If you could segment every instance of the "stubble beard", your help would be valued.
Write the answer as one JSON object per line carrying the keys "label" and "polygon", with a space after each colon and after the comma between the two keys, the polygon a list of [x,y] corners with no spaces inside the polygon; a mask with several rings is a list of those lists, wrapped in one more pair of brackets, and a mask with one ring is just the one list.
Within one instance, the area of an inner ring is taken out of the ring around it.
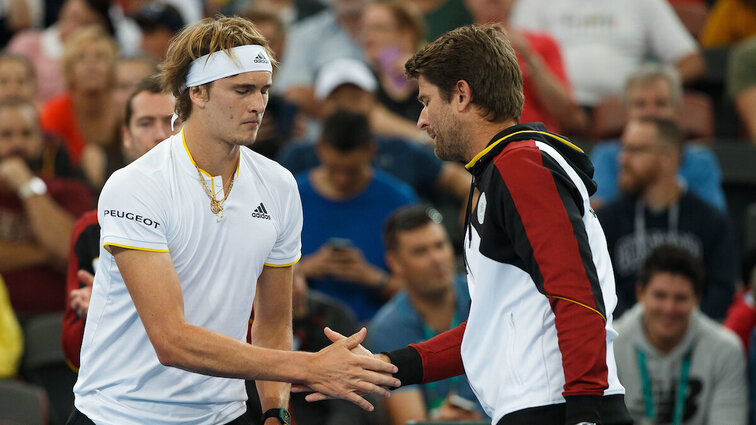
{"label": "stubble beard", "polygon": [[440,159],[445,161],[466,162],[466,140],[459,123],[450,119],[446,119],[436,130],[434,144],[434,154]]}

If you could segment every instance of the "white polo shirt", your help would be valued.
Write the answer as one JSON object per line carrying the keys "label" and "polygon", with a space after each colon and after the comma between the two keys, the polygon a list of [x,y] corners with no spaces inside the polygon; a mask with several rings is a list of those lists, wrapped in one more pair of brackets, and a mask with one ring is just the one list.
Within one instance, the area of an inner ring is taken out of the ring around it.
{"label": "white polo shirt", "polygon": [[[98,424],[216,424],[231,421],[245,412],[246,393],[243,380],[207,376],[161,365],[135,308],[112,255],[108,251],[109,246],[170,253],[181,284],[186,320],[190,323],[245,341],[257,280],[264,266],[288,266],[299,260],[301,245],[302,210],[296,183],[291,173],[276,163],[246,148],[242,148],[235,182],[224,207],[224,214],[219,223],[210,209],[210,200],[203,189],[193,160],[185,144],[182,132],[168,139],[128,166],[114,173],[103,188],[98,205],[98,217],[101,228],[100,270],[96,273],[81,352],[81,366],[74,390],[76,407]],[[220,200],[223,196],[222,178],[208,176],[204,179]],[[155,276],[155,290],[160,290],[160,276]]]}

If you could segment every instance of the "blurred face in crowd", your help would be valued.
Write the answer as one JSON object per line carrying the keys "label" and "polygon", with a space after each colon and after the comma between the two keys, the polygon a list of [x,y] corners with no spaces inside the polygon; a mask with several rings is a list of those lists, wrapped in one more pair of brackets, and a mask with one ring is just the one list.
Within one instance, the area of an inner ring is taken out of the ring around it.
{"label": "blurred face in crowd", "polygon": [[[175,103],[173,96],[165,93],[152,93],[148,91],[143,91],[133,97],[131,101],[132,114],[129,121],[123,128],[123,138],[125,150],[130,160],[134,160],[144,154],[174,133],[171,129],[170,122],[173,114]],[[180,124],[174,126],[177,132],[180,128]]]}
{"label": "blurred face in crowd", "polygon": [[454,267],[454,253],[446,231],[441,224],[431,222],[424,226],[409,230],[399,231],[396,235],[396,249],[387,252],[387,262],[392,271],[403,279],[410,293],[425,298],[435,299],[443,296],[453,287]]}
{"label": "blurred face in crowd", "polygon": [[508,18],[514,0],[465,0],[465,3],[472,16],[475,23],[493,23],[506,22]]}
{"label": "blurred face in crowd", "polygon": [[331,189],[337,196],[344,197],[354,195],[364,187],[365,182],[371,178],[372,174],[371,161],[375,151],[369,147],[362,147],[356,148],[348,152],[342,152],[322,142],[316,145],[316,151],[322,167],[325,172],[325,177]]}
{"label": "blurred face in crowd", "polygon": [[113,93],[113,101],[115,110],[122,114],[125,108],[127,100],[139,81],[155,72],[155,68],[153,64],[148,61],[139,59],[124,59],[117,62],[115,68],[115,81]]}
{"label": "blurred face in crowd", "polygon": [[374,107],[376,102],[374,94],[353,84],[343,84],[333,90],[325,99],[322,106],[323,116],[328,116],[336,110],[343,110],[368,116]]}
{"label": "blurred face in crowd", "polygon": [[459,123],[453,116],[453,105],[443,97],[438,87],[427,81],[421,74],[418,80],[419,89],[418,100],[424,105],[417,123],[418,128],[427,132],[431,139],[434,147],[434,152],[439,159],[450,161],[468,161],[465,148],[467,144]]}
{"label": "blurred face in crowd", "polygon": [[60,9],[58,25],[59,25],[61,39],[65,41],[68,37],[79,29],[91,25],[100,25],[104,28],[105,24],[95,10],[90,7],[85,0],[67,0]]}
{"label": "blurred face in crowd", "polygon": [[335,14],[341,16],[358,17],[364,9],[367,0],[325,0],[324,4],[325,3],[333,10]]}
{"label": "blurred face in crowd", "polygon": [[111,86],[114,82],[115,64],[115,57],[107,41],[103,40],[100,40],[91,42],[80,51],[73,66],[73,86],[74,90],[82,92],[104,91],[111,90]]}
{"label": "blurred face in crowd", "polygon": [[142,30],[141,46],[141,50],[156,60],[161,61],[166,58],[165,57],[171,42],[173,40],[174,34],[169,28],[158,26],[148,31]]}
{"label": "blurred face in crowd", "polygon": [[33,106],[29,104],[20,104],[22,105],[7,106],[0,108],[0,160],[15,156],[23,158],[28,163],[38,160],[41,155],[43,147],[43,137],[38,124],[38,116]]}
{"label": "blurred face in crowd", "polygon": [[650,341],[656,345],[672,347],[680,341],[686,332],[691,314],[698,304],[698,298],[695,293],[693,283],[685,276],[660,271],[653,274],[645,288],[638,285],[636,294],[639,303],[644,306],[643,321],[644,329]]}
{"label": "blurred face in crowd", "polygon": [[0,61],[0,100],[12,98],[21,99],[28,102],[34,102],[36,95],[36,82],[30,69],[21,61],[6,58]]}
{"label": "blurred face in crowd", "polygon": [[395,61],[402,52],[412,52],[415,41],[411,32],[405,28],[401,28],[391,11],[385,6],[378,3],[371,3],[364,11],[362,15],[361,38],[363,48],[369,60],[373,63],[379,64],[383,61],[390,62]]}
{"label": "blurred face in crowd", "polygon": [[636,121],[629,121],[621,138],[619,185],[624,192],[635,194],[640,193],[653,182],[657,180],[662,170],[664,156],[671,154],[671,148],[664,146],[659,140],[658,132],[653,124]]}
{"label": "blurred face in crowd", "polygon": [[638,83],[628,88],[626,92],[626,108],[629,119],[646,118],[659,118],[675,120],[677,112],[677,105],[675,104],[672,87],[666,79],[660,78],[648,82]]}
{"label": "blurred face in crowd", "polygon": [[255,25],[260,34],[268,41],[269,45],[277,60],[281,61],[281,56],[283,53],[285,41],[285,34],[282,27],[277,22],[271,21],[257,21]]}

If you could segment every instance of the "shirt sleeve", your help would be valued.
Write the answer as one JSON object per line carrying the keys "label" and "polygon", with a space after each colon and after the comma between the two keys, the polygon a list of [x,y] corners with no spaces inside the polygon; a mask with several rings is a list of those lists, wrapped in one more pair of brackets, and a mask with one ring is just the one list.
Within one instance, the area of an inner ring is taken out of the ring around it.
{"label": "shirt sleeve", "polygon": [[168,252],[167,235],[167,223],[170,200],[167,189],[163,188],[158,182],[138,172],[126,168],[115,172],[106,183],[101,193],[98,208],[98,217],[101,227],[101,239],[106,250],[111,246],[154,252]]}
{"label": "shirt sleeve", "polygon": [[288,177],[288,184],[281,196],[285,201],[281,204],[283,205],[278,237],[274,246],[265,263],[266,266],[277,267],[284,267],[292,265],[298,261],[301,255],[301,234],[303,222],[303,217],[301,201],[295,179],[287,171]]}
{"label": "shirt sleeve", "polygon": [[674,64],[685,56],[698,52],[698,48],[696,42],[681,22],[668,2],[664,0],[643,0],[646,9],[643,15],[651,51],[664,62]]}
{"label": "shirt sleeve", "polygon": [[736,337],[728,334],[732,343],[722,344],[716,349],[718,360],[714,366],[717,370],[711,374],[715,380],[711,391],[712,397],[707,416],[703,422],[710,424],[746,424],[749,412],[747,374],[745,354]]}

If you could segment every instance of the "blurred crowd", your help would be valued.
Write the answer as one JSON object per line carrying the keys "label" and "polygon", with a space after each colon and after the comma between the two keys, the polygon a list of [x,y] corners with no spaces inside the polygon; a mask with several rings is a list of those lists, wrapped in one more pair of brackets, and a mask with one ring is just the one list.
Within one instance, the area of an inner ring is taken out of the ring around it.
{"label": "blurred crowd", "polygon": [[[296,177],[303,205],[302,259],[296,267],[293,304],[295,349],[315,351],[330,343],[322,332],[324,325],[347,335],[367,323],[369,348],[380,353],[429,338],[464,321],[470,304],[460,253],[465,206],[478,198],[469,193],[471,177],[463,165],[436,159],[429,137],[415,126],[422,107],[417,100],[417,82],[404,77],[404,62],[443,32],[468,24],[497,24],[514,47],[523,76],[525,101],[521,122],[543,122],[549,130],[566,136],[590,153],[598,189],[591,203],[605,231],[617,287],[617,365],[635,423],[756,424],[756,350],[751,342],[756,338],[756,164],[737,182],[742,190],[730,190],[727,163],[722,162],[721,147],[732,147],[744,158],[756,158],[756,0],[0,0],[0,378],[41,386],[50,406],[45,419],[54,425],[64,423],[70,410],[84,323],[100,248],[96,210],[98,194],[111,173],[135,160],[182,127],[173,115],[175,99],[161,90],[158,74],[172,38],[188,24],[219,14],[244,16],[269,40],[277,59],[267,110],[255,143],[247,147],[286,166]],[[464,376],[435,384],[402,388],[370,415],[338,400],[312,404],[295,394],[291,411],[297,424],[403,424],[409,420],[486,420]],[[250,410],[257,410],[254,385],[248,385]]]}

